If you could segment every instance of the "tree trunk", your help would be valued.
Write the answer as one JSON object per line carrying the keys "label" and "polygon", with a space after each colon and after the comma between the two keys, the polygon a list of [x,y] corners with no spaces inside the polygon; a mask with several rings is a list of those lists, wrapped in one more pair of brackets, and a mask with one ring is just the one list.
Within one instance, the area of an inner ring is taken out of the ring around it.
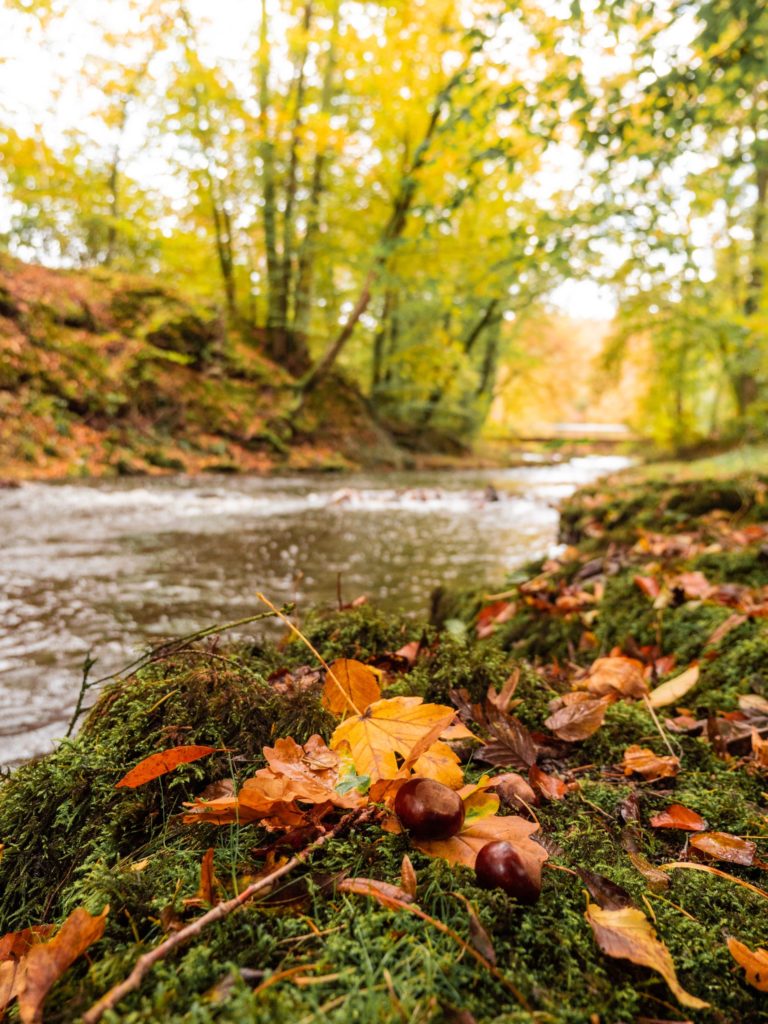
{"label": "tree trunk", "polygon": [[262,162],[263,216],[267,270],[267,318],[266,329],[268,353],[273,360],[282,364],[285,358],[285,323],[282,317],[283,302],[281,296],[283,278],[277,250],[277,196],[275,162],[275,148],[270,136],[269,119],[268,115],[270,103],[269,80],[270,63],[267,25],[268,21],[266,0],[262,0],[259,42],[259,121],[261,132],[260,154]]}

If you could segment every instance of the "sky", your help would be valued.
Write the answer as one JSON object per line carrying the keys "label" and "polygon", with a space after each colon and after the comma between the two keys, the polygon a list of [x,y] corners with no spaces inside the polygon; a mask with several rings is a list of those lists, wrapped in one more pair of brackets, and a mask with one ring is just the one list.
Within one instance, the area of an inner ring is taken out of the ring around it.
{"label": "sky", "polygon": [[[0,6],[0,116],[23,133],[41,124],[47,139],[61,138],[69,126],[86,124],[89,112],[99,100],[83,87],[80,72],[89,55],[99,54],[100,26],[119,33],[134,23],[135,15],[127,17],[125,0],[78,0],[69,3],[68,15],[56,22],[45,36],[29,24],[32,20]],[[243,39],[255,28],[257,4],[252,0],[189,0],[188,5],[197,24],[207,23],[203,37],[209,60],[227,63],[230,72],[248,73]],[[551,305],[560,312],[581,319],[610,319],[616,311],[611,290],[591,281],[568,280],[551,294]],[[133,172],[139,179],[165,181],[165,187],[172,187],[171,178],[156,157],[143,156],[140,124],[127,144],[135,150]],[[578,174],[578,157],[560,146],[544,178],[544,189],[550,181],[552,190],[567,188]],[[0,195],[0,230],[7,228],[9,212]]]}

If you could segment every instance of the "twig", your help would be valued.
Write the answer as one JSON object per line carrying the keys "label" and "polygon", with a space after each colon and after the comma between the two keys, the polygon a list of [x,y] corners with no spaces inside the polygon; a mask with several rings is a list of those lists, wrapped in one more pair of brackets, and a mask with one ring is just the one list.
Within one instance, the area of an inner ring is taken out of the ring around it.
{"label": "twig", "polygon": [[643,698],[646,708],[651,716],[658,731],[671,756],[678,761],[682,761],[682,749],[678,747],[678,753],[675,752],[665,732],[647,695],[643,694]]}
{"label": "twig", "polygon": [[127,995],[138,988],[145,977],[156,963],[164,959],[176,948],[199,934],[210,924],[227,916],[250,900],[256,893],[270,886],[277,880],[305,862],[309,856],[331,839],[339,835],[352,824],[360,825],[372,819],[380,811],[372,805],[352,812],[341,819],[334,827],[314,841],[283,865],[264,877],[254,882],[235,897],[218,905],[169,937],[149,952],[140,956],[130,974],[121,982],[114,986],[92,1006],[82,1017],[83,1024],[96,1024],[108,1010],[112,1009]]}
{"label": "twig", "polygon": [[65,736],[70,737],[78,719],[83,710],[83,704],[86,692],[96,683],[89,683],[88,678],[90,671],[96,663],[96,659],[92,659],[90,649],[83,662],[82,677],[75,709],[69,723]]}

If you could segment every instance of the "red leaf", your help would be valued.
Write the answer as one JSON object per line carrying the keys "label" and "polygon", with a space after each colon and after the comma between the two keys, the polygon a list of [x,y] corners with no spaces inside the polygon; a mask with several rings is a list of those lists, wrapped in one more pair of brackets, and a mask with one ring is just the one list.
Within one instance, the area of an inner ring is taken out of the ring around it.
{"label": "red leaf", "polygon": [[135,788],[163,775],[173,770],[180,765],[193,762],[216,751],[218,748],[200,745],[188,745],[177,747],[149,756],[137,765],[115,784],[115,788],[127,787]]}
{"label": "red leaf", "polygon": [[651,826],[655,828],[672,828],[694,832],[700,832],[706,829],[707,823],[700,815],[680,804],[672,804],[663,811],[653,816],[650,820]]}

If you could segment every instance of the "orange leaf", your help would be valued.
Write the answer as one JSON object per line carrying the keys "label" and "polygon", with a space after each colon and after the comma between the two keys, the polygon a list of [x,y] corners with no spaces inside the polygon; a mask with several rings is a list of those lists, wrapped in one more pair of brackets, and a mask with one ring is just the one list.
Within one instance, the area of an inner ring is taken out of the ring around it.
{"label": "orange leaf", "polygon": [[391,884],[368,878],[348,878],[342,880],[336,887],[337,891],[372,897],[384,906],[390,909],[400,909],[399,903],[413,903],[413,897],[401,888]]}
{"label": "orange leaf", "polygon": [[648,576],[636,575],[633,581],[636,586],[641,590],[644,595],[652,600],[659,596],[661,589],[659,581],[656,578]]}
{"label": "orange leaf", "polygon": [[700,815],[680,804],[671,804],[663,811],[650,818],[650,825],[655,828],[673,828],[686,831],[699,832],[707,828],[707,823]]}
{"label": "orange leaf", "polygon": [[756,850],[756,843],[726,833],[718,832],[703,832],[690,838],[689,842],[691,846],[713,859],[720,860],[747,866],[753,864]]}
{"label": "orange leaf", "polygon": [[46,939],[56,928],[52,925],[41,925],[29,927],[17,932],[10,932],[0,938],[0,962],[12,959],[19,960],[25,955],[34,943]]}
{"label": "orange leaf", "polygon": [[413,774],[438,781],[452,789],[460,789],[464,781],[459,758],[446,743],[438,741],[434,743],[413,763]]}
{"label": "orange leaf", "polygon": [[638,660],[622,656],[614,656],[597,659],[590,668],[588,677],[580,686],[598,697],[613,693],[625,697],[640,698],[649,691],[644,677],[643,664]]}
{"label": "orange leaf", "polygon": [[430,856],[443,858],[452,864],[462,864],[474,869],[478,852],[488,843],[497,840],[510,842],[523,861],[529,875],[533,881],[540,884],[542,864],[548,859],[547,851],[530,837],[540,826],[517,816],[506,816],[491,815],[466,821],[457,835],[445,840],[422,841],[412,843],[415,847]]}
{"label": "orange leaf", "polygon": [[151,755],[143,760],[117,782],[115,788],[127,787],[135,788],[163,775],[173,770],[180,765],[193,762],[216,751],[218,748],[200,745],[188,745],[175,747],[165,751]]}
{"label": "orange leaf", "polygon": [[540,795],[549,800],[562,800],[570,790],[578,787],[577,783],[566,784],[562,779],[545,772],[534,763],[529,770],[529,781],[531,785]]}
{"label": "orange leaf", "polygon": [[213,907],[218,903],[217,890],[219,883],[214,871],[214,848],[209,848],[204,855],[201,863],[199,888],[195,897],[184,900],[185,906],[198,906],[202,905]]}
{"label": "orange leaf", "polygon": [[[356,772],[360,775],[367,775],[373,781],[397,778],[399,771],[396,754],[406,759],[410,757],[419,743],[436,731],[438,735],[452,723],[456,713],[452,708],[433,704],[424,704],[422,698],[402,696],[373,702],[363,714],[350,717],[336,728],[330,743],[332,750],[347,742]],[[434,736],[430,744],[438,737]]]}
{"label": "orange leaf", "polygon": [[401,887],[410,897],[415,898],[417,890],[417,877],[411,861],[407,854],[404,854],[401,866]]}
{"label": "orange leaf", "polygon": [[658,756],[650,748],[642,748],[637,745],[632,745],[625,750],[622,766],[625,775],[640,774],[648,781],[654,781],[658,779],[677,775],[680,769],[680,761],[674,756]]}
{"label": "orange leaf", "polygon": [[94,916],[83,908],[78,908],[71,913],[54,937],[46,942],[32,945],[20,968],[23,976],[17,985],[19,1013],[23,1024],[41,1024],[43,1005],[48,992],[53,985],[88,947],[102,937],[109,909],[107,905],[100,915]]}
{"label": "orange leaf", "polygon": [[651,968],[661,974],[671,990],[682,1005],[695,1009],[706,1008],[709,1004],[686,992],[679,983],[671,956],[665,945],[658,939],[652,926],[644,914],[633,906],[614,910],[605,910],[590,902],[585,913],[600,949],[609,956],[629,960],[633,963]]}
{"label": "orange leaf", "polygon": [[611,702],[611,697],[591,698],[585,694],[578,694],[583,699],[568,703],[557,710],[545,720],[544,725],[549,729],[559,738],[568,742],[576,742],[587,738],[595,733],[603,723],[607,708]]}
{"label": "orange leaf", "polygon": [[379,671],[355,659],[338,659],[330,664],[322,691],[322,705],[335,715],[362,714],[370,705],[381,698],[380,677]]}
{"label": "orange leaf", "polygon": [[761,948],[752,951],[745,945],[734,938],[729,937],[727,943],[729,951],[738,964],[745,969],[747,982],[759,991],[768,992],[768,950]]}

